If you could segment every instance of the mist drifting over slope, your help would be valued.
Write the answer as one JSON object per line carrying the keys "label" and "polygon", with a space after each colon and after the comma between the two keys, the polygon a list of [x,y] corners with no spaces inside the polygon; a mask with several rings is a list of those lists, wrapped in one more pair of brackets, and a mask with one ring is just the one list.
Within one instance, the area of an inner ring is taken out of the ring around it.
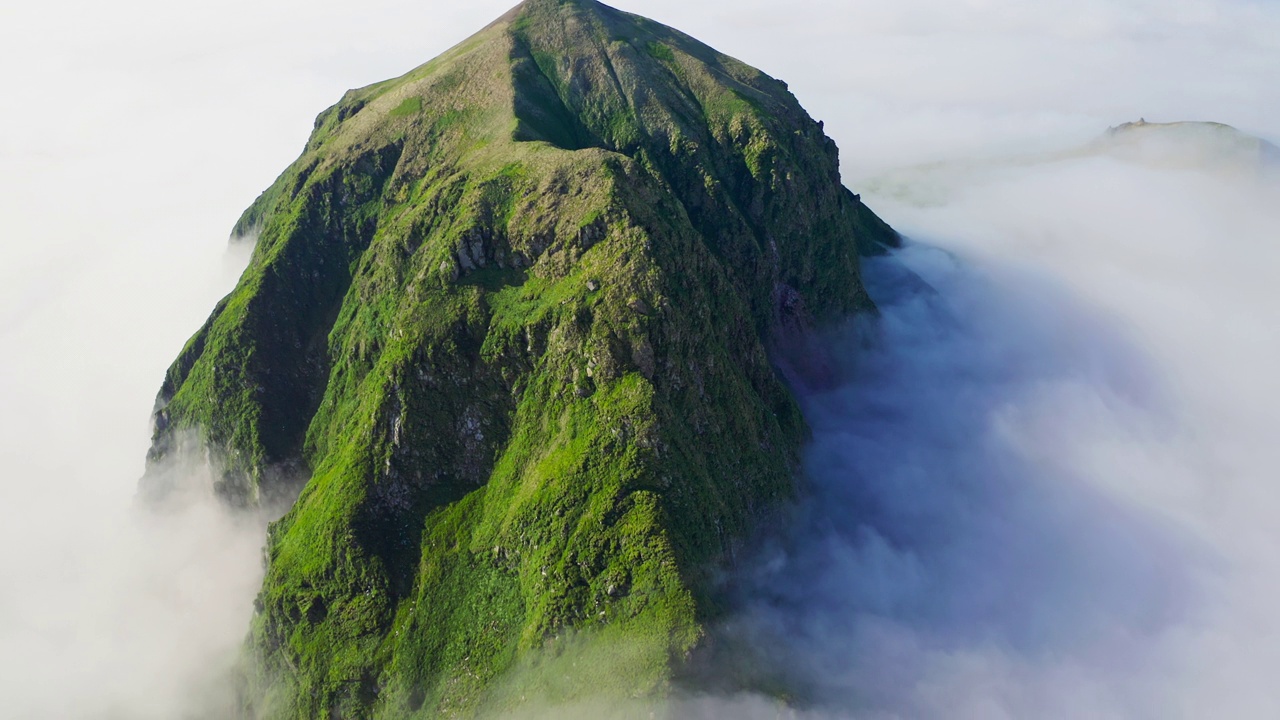
{"label": "mist drifting over slope", "polygon": [[[617,4],[674,25],[785,80],[841,146],[848,184],[917,244],[900,258],[937,288],[936,296],[904,293],[887,278],[878,289],[883,322],[830,338],[851,383],[805,399],[816,437],[807,462],[822,503],[759,567],[742,627],[784,647],[800,681],[826,702],[813,712],[838,717],[1275,717],[1280,645],[1274,610],[1280,597],[1276,427],[1276,294],[1268,281],[1280,264],[1276,190],[1239,179],[1100,154],[1016,167],[986,162],[994,155],[1069,148],[1126,119],[1216,119],[1277,140],[1280,11],[1274,4],[1223,0],[945,3],[941,2],[683,3],[660,0]],[[130,504],[148,442],[148,413],[165,366],[231,283],[241,260],[223,262],[225,229],[303,143],[315,113],[348,88],[389,77],[429,58],[507,9],[508,0],[455,7],[429,3],[234,3],[181,12],[148,0],[105,6],[68,0],[0,9],[0,52],[10,92],[0,98],[0,216],[5,220],[0,296],[0,716],[172,718],[202,704],[210,670],[230,663],[244,634],[258,580],[258,534],[206,509],[168,523],[140,520]],[[901,184],[886,170],[957,158],[984,161],[981,174],[950,164]],[[689,711],[731,718],[762,709],[757,699],[698,701]]]}

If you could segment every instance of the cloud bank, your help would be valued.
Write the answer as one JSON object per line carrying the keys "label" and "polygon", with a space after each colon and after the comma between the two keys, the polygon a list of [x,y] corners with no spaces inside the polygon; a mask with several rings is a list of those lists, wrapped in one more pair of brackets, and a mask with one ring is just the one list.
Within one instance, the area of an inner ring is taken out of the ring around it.
{"label": "cloud bank", "polygon": [[926,204],[908,188],[887,186],[877,208],[919,240],[897,256],[937,290],[920,292],[884,259],[866,267],[884,316],[835,333],[828,343],[845,362],[845,386],[804,396],[815,438],[805,463],[815,491],[795,535],[766,552],[747,591],[746,611],[727,628],[774,654],[788,679],[819,699],[817,711],[854,718],[1130,718],[1273,717],[1280,709],[1268,679],[1280,668],[1280,634],[1272,610],[1280,600],[1280,534],[1272,520],[1280,506],[1273,479],[1280,453],[1270,439],[1280,390],[1271,370],[1280,353],[1280,319],[1269,278],[1279,266],[1280,187],[1247,175],[1170,168],[1169,157],[1098,152],[1053,162],[982,167],[980,173],[941,167]]}

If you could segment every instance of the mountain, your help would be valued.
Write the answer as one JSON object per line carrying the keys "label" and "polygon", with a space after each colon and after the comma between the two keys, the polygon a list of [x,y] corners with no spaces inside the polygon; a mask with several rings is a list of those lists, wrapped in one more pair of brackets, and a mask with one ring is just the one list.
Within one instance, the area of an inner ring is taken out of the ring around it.
{"label": "mountain", "polygon": [[1057,163],[1103,158],[1158,169],[1203,173],[1223,179],[1261,185],[1280,182],[1280,146],[1223,123],[1191,121],[1156,123],[1142,119],[1110,128],[1087,143],[1063,149],[1043,152],[954,160],[901,168],[864,180],[865,188],[879,197],[894,198],[916,205],[943,206],[977,182],[997,180],[1014,170]]}
{"label": "mountain", "polygon": [[1142,119],[1111,128],[1095,145],[1095,149],[1126,160],[1164,166],[1230,174],[1237,173],[1247,176],[1272,177],[1280,165],[1280,148],[1269,142],[1225,124],[1213,122],[1189,122],[1154,123]]}
{"label": "mountain", "polygon": [[860,279],[858,249],[897,244],[897,235],[840,183],[836,147],[784,84],[663,25],[586,0],[529,0],[442,56],[396,79],[349,92],[320,116],[300,158],[242,215],[235,234],[257,239],[250,267],[169,369],[160,392],[143,496],[159,503],[175,491],[166,469],[192,448],[215,465],[217,494],[236,507],[288,507],[267,533],[265,575],[243,661],[245,713],[258,718],[438,717],[591,697],[661,698],[719,610],[711,585],[741,542],[797,492],[798,454],[808,430],[774,362],[805,372],[804,336],[814,325],[873,308]]}

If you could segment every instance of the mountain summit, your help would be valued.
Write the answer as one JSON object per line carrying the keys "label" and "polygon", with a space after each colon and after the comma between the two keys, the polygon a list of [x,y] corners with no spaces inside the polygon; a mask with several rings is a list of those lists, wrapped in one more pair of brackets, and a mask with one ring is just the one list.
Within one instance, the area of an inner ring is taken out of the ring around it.
{"label": "mountain summit", "polygon": [[896,235],[840,183],[836,147],[781,83],[666,26],[587,0],[529,0],[442,56],[396,79],[353,91],[319,116],[304,152],[243,215],[235,233],[257,239],[250,267],[169,369],[157,403],[155,437],[141,493],[156,500],[172,492],[163,470],[194,438],[215,467],[216,490],[229,504],[248,507],[288,503],[267,536],[265,577],[243,663],[245,712],[260,718],[432,717],[512,709],[526,702],[663,695],[716,612],[709,579],[760,521],[794,494],[805,424],[770,358],[786,360],[810,326],[872,307],[859,278],[858,248],[896,243]]}

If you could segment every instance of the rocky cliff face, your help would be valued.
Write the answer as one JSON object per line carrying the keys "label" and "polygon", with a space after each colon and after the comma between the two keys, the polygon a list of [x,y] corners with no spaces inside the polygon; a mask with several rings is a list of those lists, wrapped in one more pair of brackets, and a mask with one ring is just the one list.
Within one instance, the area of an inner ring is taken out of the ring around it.
{"label": "rocky cliff face", "polygon": [[[795,329],[871,307],[859,278],[858,245],[895,242],[895,234],[840,184],[836,147],[781,83],[665,26],[586,0],[529,0],[459,46],[403,77],[354,91],[320,115],[303,155],[247,210],[236,231],[258,237],[251,266],[172,365],[159,396],[152,465],[159,468],[184,437],[198,436],[219,469],[218,492],[231,503],[251,507],[302,492],[268,534],[266,576],[246,652],[245,706],[257,717],[426,717],[512,707],[537,698],[661,695],[714,612],[707,577],[761,516],[792,495],[805,425],[768,356],[784,351]],[[144,493],[161,498],[167,489],[158,471],[143,479]]]}

